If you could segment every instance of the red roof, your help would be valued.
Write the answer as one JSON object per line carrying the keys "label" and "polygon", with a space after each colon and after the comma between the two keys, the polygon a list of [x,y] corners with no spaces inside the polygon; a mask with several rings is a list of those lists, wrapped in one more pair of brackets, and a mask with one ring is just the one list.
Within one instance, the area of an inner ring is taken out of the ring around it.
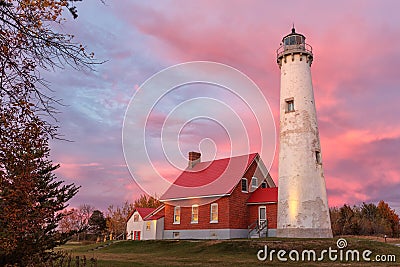
{"label": "red roof", "polygon": [[164,194],[161,198],[161,200],[169,200],[185,198],[208,196],[218,196],[232,193],[231,192],[238,183],[254,160],[258,155],[258,153],[254,153],[250,154],[228,158],[220,159],[208,162],[201,162],[196,164],[193,168],[184,170],[181,174]]}
{"label": "red roof", "polygon": [[165,214],[163,213],[158,213],[156,214],[151,216],[145,219],[145,221],[156,220],[161,219],[159,218],[165,217]]}
{"label": "red roof", "polygon": [[154,208],[136,208],[129,214],[128,219],[128,221],[135,212],[135,211],[139,211],[138,212],[142,218],[142,219],[155,210]]}
{"label": "red roof", "polygon": [[267,188],[263,188],[259,187],[259,188],[255,190],[247,201],[248,204],[272,202],[277,202],[278,200],[278,187]]}
{"label": "red roof", "polygon": [[153,211],[153,212],[148,214],[148,217],[147,217],[143,220],[148,221],[153,220],[157,220],[163,217],[165,217],[164,207],[166,207],[163,205],[161,206]]}

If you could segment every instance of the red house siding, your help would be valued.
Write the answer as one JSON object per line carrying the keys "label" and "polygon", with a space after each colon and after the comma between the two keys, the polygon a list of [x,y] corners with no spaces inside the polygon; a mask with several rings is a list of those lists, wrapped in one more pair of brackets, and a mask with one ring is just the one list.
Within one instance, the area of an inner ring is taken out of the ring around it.
{"label": "red house siding", "polygon": [[[256,162],[254,161],[247,170],[244,176],[248,181],[248,185],[249,193],[245,193],[241,191],[241,180],[238,181],[230,196],[221,197],[215,201],[205,205],[199,206],[199,216],[198,223],[191,223],[191,217],[192,211],[191,204],[197,204],[195,199],[189,201],[193,203],[183,205],[179,205],[180,201],[171,201],[165,203],[165,213],[164,230],[185,230],[208,229],[247,229],[248,226],[258,218],[258,205],[247,205],[246,203],[251,194],[251,179],[254,175],[259,179],[264,178],[261,173]],[[276,228],[277,205],[275,203],[267,206],[268,228]],[[218,203],[218,223],[210,223],[210,212],[212,203]],[[180,224],[173,224],[174,208],[176,205],[181,206],[181,211]],[[256,209],[255,213],[252,209]]]}
{"label": "red house siding", "polygon": [[237,185],[231,195],[230,200],[230,229],[247,229],[248,225],[249,225],[248,220],[250,214],[246,203],[251,194],[252,189],[251,184],[252,177],[255,176],[259,179],[264,178],[261,173],[255,160],[250,166],[246,172],[243,178],[247,178],[249,193],[243,193],[241,186],[241,180]]}
{"label": "red house siding", "polygon": [[266,208],[266,213],[268,224],[268,228],[271,229],[276,229],[277,227],[277,203],[270,203],[268,204],[258,204],[250,205],[248,206],[249,214],[248,220],[247,222],[249,225],[254,222],[258,219],[258,210],[259,206],[265,206]]}
{"label": "red house siding", "polygon": [[[224,229],[229,228],[229,197],[222,197],[215,201],[205,205],[199,206],[199,212],[198,223],[192,223],[191,220],[192,211],[192,207],[181,207],[181,215],[180,224],[174,224],[173,221],[174,209],[175,205],[179,205],[178,201],[174,203],[174,202],[165,205],[165,224],[164,226],[165,230],[177,230],[200,229]],[[218,223],[210,223],[211,209],[211,204],[218,203]],[[197,204],[194,201],[193,204]]]}

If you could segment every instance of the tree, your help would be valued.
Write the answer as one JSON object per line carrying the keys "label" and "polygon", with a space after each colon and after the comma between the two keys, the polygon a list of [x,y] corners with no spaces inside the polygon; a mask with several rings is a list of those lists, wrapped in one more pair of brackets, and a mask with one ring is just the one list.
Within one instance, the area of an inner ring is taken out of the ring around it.
{"label": "tree", "polygon": [[377,210],[378,213],[381,218],[381,222],[380,223],[384,228],[383,230],[385,234],[387,234],[391,236],[397,235],[399,230],[399,224],[400,220],[398,215],[396,214],[394,210],[390,208],[388,204],[382,200],[378,203]]}
{"label": "tree", "polygon": [[[66,203],[77,193],[79,188],[73,184],[66,184],[62,181],[57,180],[54,171],[60,166],[53,164],[49,158],[48,134],[43,130],[44,123],[32,110],[32,105],[18,96],[19,103],[11,102],[4,104],[3,98],[0,98],[0,218],[0,265],[7,264],[22,266],[38,265],[48,260],[54,255],[53,248],[66,242],[69,238],[69,234],[60,234],[57,230],[58,224],[65,215],[61,211],[67,207]],[[18,94],[24,94],[21,89]]]}
{"label": "tree", "polygon": [[59,224],[59,230],[63,233],[78,232],[79,228],[77,212],[77,209],[73,208],[71,209],[66,209],[62,211],[63,217],[60,221]]}
{"label": "tree", "polygon": [[[3,100],[3,104],[13,102],[23,109],[23,100],[32,104],[31,110],[36,114],[43,113],[53,116],[56,110],[54,105],[59,102],[49,94],[49,85],[39,73],[57,68],[63,68],[68,65],[76,69],[92,68],[92,64],[99,63],[94,61],[93,54],[88,54],[84,46],[73,41],[73,35],[56,31],[56,25],[62,24],[65,19],[62,15],[63,10],[68,10],[76,17],[76,7],[69,5],[78,0],[0,0],[0,95]],[[42,129],[52,136],[56,135],[55,126],[47,121],[41,125]]]}
{"label": "tree", "polygon": [[108,207],[106,215],[107,229],[109,233],[116,237],[126,232],[126,222],[130,213],[134,210],[134,205],[126,201],[123,205],[122,208],[118,206],[114,208],[113,204]]}
{"label": "tree", "polygon": [[339,235],[341,234],[343,226],[341,223],[341,218],[339,208],[335,207],[331,207],[333,208],[330,208],[330,212],[331,228],[334,236]]}
{"label": "tree", "polygon": [[89,219],[89,228],[90,232],[99,236],[103,233],[106,228],[106,220],[102,212],[98,210],[95,210]]}
{"label": "tree", "polygon": [[349,205],[345,205],[339,209],[340,216],[340,220],[339,220],[342,227],[341,235],[342,234],[358,234],[358,229],[359,227],[357,218],[356,214],[358,210],[356,206],[353,207],[353,210]]}
{"label": "tree", "polygon": [[359,217],[360,217],[360,226],[361,230],[360,234],[367,235],[375,234],[379,232],[376,227],[377,219],[377,208],[375,204],[372,203],[368,204],[364,203],[361,205]]}
{"label": "tree", "polygon": [[340,208],[334,207],[330,209],[332,228],[334,235],[341,235],[345,234],[358,235],[358,234],[365,235],[380,235],[399,236],[399,225],[400,221],[398,216],[393,209],[390,208],[388,204],[383,201],[379,201],[378,206],[372,203],[368,204],[364,203],[360,206],[353,206],[353,208],[345,204],[344,206]]}
{"label": "tree", "polygon": [[82,236],[84,241],[86,238],[86,234],[88,230],[89,226],[88,222],[90,217],[95,209],[94,207],[88,204],[84,204],[79,206],[79,208],[66,209],[62,212],[64,216],[61,220],[59,226],[60,231],[64,233],[68,233],[70,232],[76,234],[77,240],[79,242]]}
{"label": "tree", "polygon": [[161,204],[161,203],[157,198],[157,196],[154,197],[144,194],[139,196],[139,198],[135,200],[134,205],[134,207],[139,207],[152,208],[156,208],[160,206]]}
{"label": "tree", "polygon": [[90,205],[91,204],[82,204],[84,205],[80,205],[77,211],[78,228],[78,232],[77,237],[79,242],[81,236],[81,232],[83,235],[83,240],[86,240],[86,234],[89,228],[89,221],[90,217],[93,213],[95,209],[95,207]]}
{"label": "tree", "polygon": [[68,214],[61,212],[66,206],[66,202],[76,194],[79,188],[72,184],[67,185],[62,181],[58,181],[53,173],[59,166],[52,163],[49,159],[48,137],[57,137],[57,125],[48,121],[49,115],[54,118],[55,106],[59,102],[51,96],[49,84],[40,76],[42,72],[64,67],[68,65],[76,69],[91,69],[95,62],[92,54],[87,53],[84,46],[73,41],[73,35],[56,31],[54,26],[61,24],[64,20],[63,11],[68,9],[76,18],[76,10],[72,3],[78,0],[0,0],[0,212],[0,264],[11,264],[27,266],[45,264],[46,260],[53,256],[52,248],[65,242],[71,235],[67,233],[61,234],[56,230],[61,219]]}

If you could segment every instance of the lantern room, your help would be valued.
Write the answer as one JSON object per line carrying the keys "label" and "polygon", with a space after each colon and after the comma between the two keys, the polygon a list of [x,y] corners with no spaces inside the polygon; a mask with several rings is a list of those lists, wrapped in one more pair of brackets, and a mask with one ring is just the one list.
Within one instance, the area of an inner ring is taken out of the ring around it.
{"label": "lantern room", "polygon": [[277,61],[280,67],[283,59],[286,60],[285,56],[291,55],[294,61],[294,54],[300,54],[300,60],[302,60],[304,54],[305,58],[306,56],[306,61],[311,64],[313,58],[312,49],[310,45],[305,43],[306,37],[300,33],[296,33],[294,26],[291,33],[283,37],[281,45],[277,51]]}

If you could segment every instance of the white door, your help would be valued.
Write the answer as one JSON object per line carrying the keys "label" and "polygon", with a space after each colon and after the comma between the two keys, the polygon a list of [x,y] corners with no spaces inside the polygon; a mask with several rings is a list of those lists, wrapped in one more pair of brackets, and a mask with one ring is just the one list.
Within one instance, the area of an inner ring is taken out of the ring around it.
{"label": "white door", "polygon": [[259,206],[259,224],[261,225],[267,220],[266,213],[266,207],[264,206]]}

